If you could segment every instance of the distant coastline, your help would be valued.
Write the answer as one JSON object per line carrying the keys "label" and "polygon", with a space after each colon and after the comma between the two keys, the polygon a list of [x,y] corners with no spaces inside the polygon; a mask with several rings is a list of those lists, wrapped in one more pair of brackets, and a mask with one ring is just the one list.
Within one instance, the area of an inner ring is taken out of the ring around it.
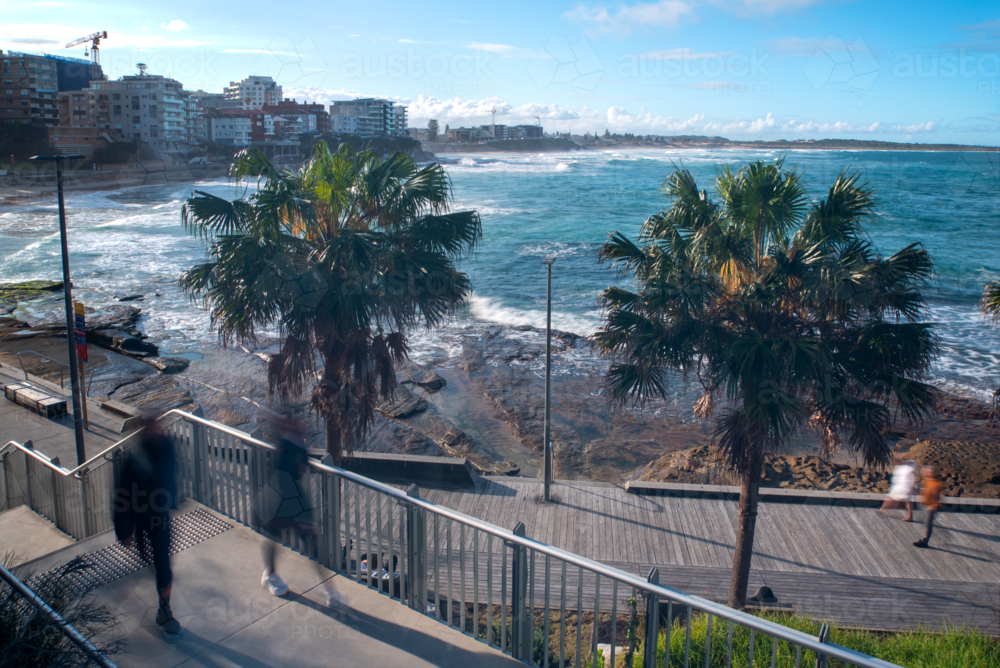
{"label": "distant coastline", "polygon": [[563,152],[577,150],[703,150],[707,149],[722,150],[732,149],[751,150],[836,150],[859,151],[923,151],[946,152],[1000,152],[1000,147],[972,145],[903,143],[863,140],[841,139],[750,141],[736,141],[721,137],[695,136],[661,137],[661,141],[609,141],[603,140],[580,143],[563,137],[559,138],[508,140],[480,144],[436,143],[423,143],[424,150],[438,154],[465,153],[530,153]]}

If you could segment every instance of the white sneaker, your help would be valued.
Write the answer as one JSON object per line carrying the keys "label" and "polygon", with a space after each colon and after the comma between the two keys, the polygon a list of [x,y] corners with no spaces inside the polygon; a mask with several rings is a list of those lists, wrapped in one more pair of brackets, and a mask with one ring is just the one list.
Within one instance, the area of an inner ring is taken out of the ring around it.
{"label": "white sneaker", "polygon": [[327,606],[337,610],[341,610],[347,607],[347,603],[345,597],[338,591],[332,588],[331,588],[326,591]]}
{"label": "white sneaker", "polygon": [[273,596],[283,596],[288,592],[289,588],[287,584],[275,573],[269,575],[265,572],[262,577],[261,585],[270,592]]}

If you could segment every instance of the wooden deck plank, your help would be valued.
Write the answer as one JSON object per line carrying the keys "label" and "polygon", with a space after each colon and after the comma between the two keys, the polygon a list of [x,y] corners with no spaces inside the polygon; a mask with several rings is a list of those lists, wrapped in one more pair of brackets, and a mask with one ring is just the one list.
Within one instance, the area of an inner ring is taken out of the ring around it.
{"label": "wooden deck plank", "polygon": [[[917,524],[900,523],[898,514],[882,516],[875,509],[817,505],[764,503],[759,517],[752,582],[767,582],[780,596],[810,609],[845,615],[860,587],[866,589],[856,620],[877,621],[879,605],[912,610],[914,620],[977,620],[976,604],[1000,578],[1000,515],[940,513],[929,551],[916,549],[910,544],[922,535],[923,511],[917,511]],[[645,576],[652,563],[693,592],[716,591],[721,599],[726,597],[736,526],[736,502],[716,498],[642,497],[625,493],[620,487],[574,483],[554,486],[559,503],[541,504],[535,498],[543,493],[538,481],[488,480],[479,490],[422,490],[421,496],[509,530],[518,519],[525,522],[530,537],[603,562],[619,564],[628,572]],[[570,568],[569,597],[572,608],[576,599],[575,568]],[[354,499],[351,493],[345,508],[351,513],[352,534],[358,535],[353,516]],[[536,586],[540,591],[544,560],[540,556]],[[601,600],[610,602],[610,585],[602,589]],[[558,584],[559,562],[553,561],[553,579]],[[361,537],[366,531],[363,493]],[[585,584],[585,597],[593,597],[592,584]],[[402,524],[394,517],[394,528],[398,535]],[[974,603],[953,600],[961,594]],[[471,555],[471,531],[465,543]],[[899,626],[906,620],[888,621]],[[479,546],[485,551],[485,536]]]}

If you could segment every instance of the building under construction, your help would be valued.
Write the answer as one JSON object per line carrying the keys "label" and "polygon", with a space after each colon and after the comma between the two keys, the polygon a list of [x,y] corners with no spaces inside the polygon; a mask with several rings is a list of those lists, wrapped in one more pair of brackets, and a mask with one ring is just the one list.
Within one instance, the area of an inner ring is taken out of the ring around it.
{"label": "building under construction", "polygon": [[88,60],[44,54],[35,54],[11,51],[7,52],[0,51],[0,121],[31,123],[49,126],[59,125],[60,111],[58,101],[58,92],[86,89],[94,79],[104,80],[104,76],[99,64],[95,64]]}

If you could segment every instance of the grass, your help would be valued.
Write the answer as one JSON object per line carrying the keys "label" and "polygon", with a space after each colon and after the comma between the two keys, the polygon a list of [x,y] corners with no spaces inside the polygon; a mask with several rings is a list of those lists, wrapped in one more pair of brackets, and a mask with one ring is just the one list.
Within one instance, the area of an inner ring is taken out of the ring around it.
{"label": "grass", "polygon": [[[831,625],[828,642],[907,668],[1000,668],[1000,640],[973,629],[953,627],[938,631],[922,629],[892,633],[840,628]],[[705,666],[707,616],[696,613],[692,618],[689,654],[686,658],[686,628],[682,615],[671,628],[669,662],[665,664],[666,631],[661,630],[657,646],[657,667]],[[566,612],[563,657],[567,666],[575,665],[578,629],[581,636],[581,665],[594,668],[590,650],[594,617],[592,612],[584,612],[578,622],[575,610]],[[756,612],[760,618],[818,637],[822,622],[785,612]],[[728,623],[715,618],[712,625],[710,666],[725,666],[728,650]],[[734,625],[731,665],[737,668],[749,668],[750,631]],[[775,650],[773,639],[767,635],[755,634],[753,666],[769,667]],[[560,649],[560,621],[558,612],[551,612],[549,620],[549,665],[553,668],[559,667]],[[485,641],[487,633],[487,606],[466,604],[464,620],[466,632],[473,633],[472,617],[479,615],[478,636]],[[544,665],[544,615],[536,609],[534,617],[533,657],[537,665]],[[775,666],[779,668],[793,668],[796,664],[796,646],[783,641],[778,641]],[[616,627],[616,645],[624,647],[629,616],[620,613]],[[493,605],[493,643],[499,645],[501,633],[501,606]],[[599,637],[603,643],[610,640],[611,614],[601,613]],[[812,652],[803,650],[799,664],[800,668],[812,668],[817,660]],[[640,645],[635,652],[632,668],[642,667],[643,649]],[[452,609],[452,622],[460,626],[460,608],[456,602]],[[615,668],[627,668],[623,651],[616,654]],[[595,666],[609,668],[608,657],[601,656]],[[506,609],[507,632],[510,633],[510,607]],[[829,668],[839,668],[844,664],[830,659]],[[640,616],[637,631],[642,636],[643,622]]]}
{"label": "grass", "polygon": [[[919,630],[896,633],[883,633],[831,627],[829,642],[908,668],[997,668],[1000,664],[1000,640],[969,629],[951,628],[938,632]],[[675,624],[671,630],[668,668],[705,665],[705,654],[707,619],[706,615],[695,615],[692,619],[689,664],[685,662],[686,636],[684,624]],[[710,665],[725,665],[728,648],[728,624],[715,619],[712,628]],[[821,622],[786,613],[762,613],[760,617],[815,636],[819,633]],[[731,664],[735,667],[748,667],[750,652],[750,632],[746,628],[734,627]],[[774,647],[773,638],[756,634],[753,666],[770,666]],[[796,665],[796,647],[783,641],[778,641],[776,667],[791,668]],[[666,633],[661,631],[657,647],[657,665],[664,665]],[[803,651],[799,666],[815,666],[816,657],[809,651]],[[642,648],[635,653],[633,668],[640,668],[642,664]],[[625,668],[624,658],[616,657],[616,668]],[[843,665],[838,661],[830,660],[830,668]],[[597,666],[607,665],[601,656]]]}

